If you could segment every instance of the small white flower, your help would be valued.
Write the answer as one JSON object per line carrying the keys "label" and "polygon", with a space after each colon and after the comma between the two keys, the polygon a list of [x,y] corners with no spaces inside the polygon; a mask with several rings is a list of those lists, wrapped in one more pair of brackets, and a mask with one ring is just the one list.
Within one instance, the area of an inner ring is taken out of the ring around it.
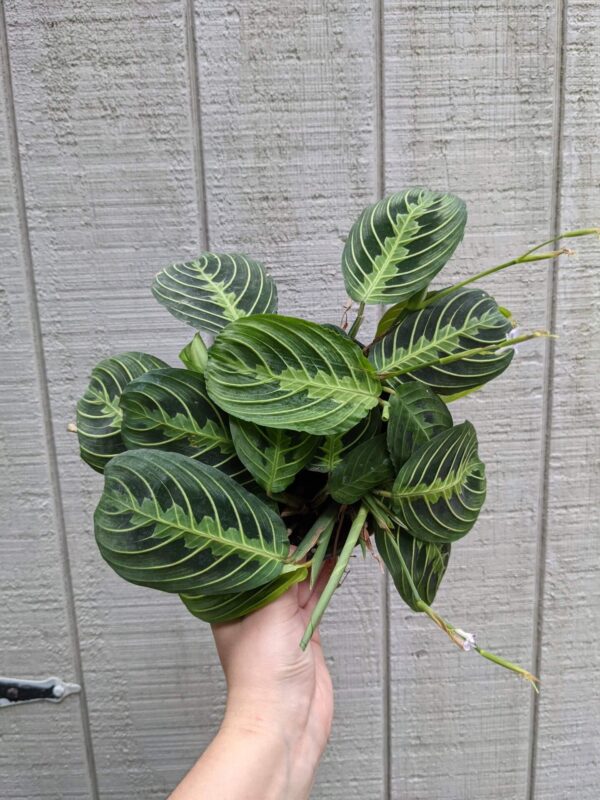
{"label": "small white flower", "polygon": [[476,647],[476,634],[469,633],[457,628],[455,631],[463,640],[462,646],[464,651],[468,652]]}

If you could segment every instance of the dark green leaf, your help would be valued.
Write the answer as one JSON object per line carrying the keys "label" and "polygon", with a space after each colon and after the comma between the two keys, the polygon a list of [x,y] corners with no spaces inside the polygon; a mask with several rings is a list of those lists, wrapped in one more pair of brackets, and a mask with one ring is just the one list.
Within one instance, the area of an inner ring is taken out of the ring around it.
{"label": "dark green leaf", "polygon": [[308,434],[259,426],[251,422],[231,419],[230,423],[234,446],[239,458],[260,485],[269,493],[283,492],[293,481],[295,477],[311,458],[319,442],[319,438]]}
{"label": "dark green leaf", "polygon": [[400,468],[416,449],[443,430],[452,427],[452,417],[445,403],[426,385],[414,382],[398,385],[389,400],[389,420],[387,430],[387,446],[396,468]]}
{"label": "dark green leaf", "polygon": [[464,422],[437,435],[415,452],[398,472],[392,491],[392,503],[402,525],[416,537],[424,541],[441,542],[453,542],[468,533],[474,524],[485,499],[486,483],[484,465],[478,457],[476,432],[470,422]]}
{"label": "dark green leaf", "polygon": [[336,465],[340,463],[345,454],[363,441],[371,438],[380,431],[381,423],[381,416],[378,407],[374,407],[355,427],[343,434],[337,434],[321,438],[319,445],[308,467],[310,471],[325,472],[331,472]]}
{"label": "dark green leaf", "polygon": [[165,362],[151,355],[139,352],[128,352],[100,361],[92,370],[90,382],[84,394],[77,404],[77,428],[81,458],[98,472],[103,472],[105,466],[112,457],[126,449],[121,436],[122,410],[120,404],[121,394],[129,382],[148,371],[167,366]]}
{"label": "dark green leaf", "polygon": [[238,480],[248,475],[237,457],[227,422],[224,416],[208,397],[203,376],[195,372],[167,367],[147,373],[133,381],[126,387],[121,398],[121,407],[123,411],[122,432],[123,439],[128,449],[145,448],[156,448],[181,453],[218,468]]}
{"label": "dark green leaf", "polygon": [[203,253],[194,261],[170,265],[156,275],[152,288],[155,298],[169,310],[175,317],[200,330],[217,333],[234,320],[254,314],[273,312],[277,310],[277,291],[273,281],[266,273],[262,265],[240,254],[225,254]]}
{"label": "dark green leaf", "polygon": [[441,298],[422,310],[405,315],[399,325],[374,344],[369,356],[380,374],[402,372],[391,384],[416,380],[432,387],[436,393],[453,395],[461,391],[479,386],[501,374],[509,366],[514,351],[509,348],[486,354],[472,355],[444,365],[423,366],[437,359],[476,348],[499,344],[505,341],[511,329],[511,324],[499,310],[493,298],[480,289],[461,288]]}
{"label": "dark green leaf", "polygon": [[432,605],[439,587],[446,571],[450,555],[451,545],[447,543],[438,544],[420,541],[401,528],[388,531],[377,527],[375,535],[377,549],[390,573],[398,592],[409,607],[419,612],[413,590],[402,566],[403,562],[421,599],[428,605]]}
{"label": "dark green leaf", "polygon": [[96,539],[103,557],[120,576],[131,582],[171,592],[216,595],[253,590],[276,579],[283,574],[294,571],[295,567],[284,563],[290,549],[286,529],[280,517],[258,499],[217,469],[182,455],[156,450],[134,450],[119,455],[110,462],[105,471],[105,488],[95,514]]}
{"label": "dark green leaf", "polygon": [[260,315],[237,320],[229,325],[216,339],[210,350],[208,367],[206,372],[208,392],[214,401],[232,416],[269,427],[326,435],[347,432],[377,404],[381,386],[373,367],[356,344],[347,338],[318,324],[295,318],[272,315]]}
{"label": "dark green leaf", "polygon": [[463,237],[467,216],[465,204],[457,197],[416,187],[389,196],[364,210],[350,231],[343,253],[342,266],[346,289],[352,299],[366,303],[395,303],[406,300],[428,285],[450,258]]}
{"label": "dark green leaf", "polygon": [[339,503],[348,504],[354,503],[370,491],[394,477],[393,465],[386,446],[386,434],[381,434],[373,438],[365,441],[346,454],[341,462],[334,469],[330,476],[328,484],[328,490],[334,500]]}
{"label": "dark green leaf", "polygon": [[238,593],[218,595],[186,594],[181,595],[181,599],[189,612],[201,620],[214,624],[233,620],[247,615],[271,603],[296,583],[307,578],[307,569],[300,568],[293,572],[285,573],[273,581],[269,583],[251,590]]}

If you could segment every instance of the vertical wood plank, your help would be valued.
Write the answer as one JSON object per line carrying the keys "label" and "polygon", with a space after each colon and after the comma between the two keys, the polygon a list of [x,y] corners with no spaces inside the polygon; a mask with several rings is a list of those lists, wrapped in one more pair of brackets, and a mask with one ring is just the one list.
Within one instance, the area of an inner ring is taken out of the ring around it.
{"label": "vertical wood plank", "polygon": [[177,599],[125,584],[102,563],[92,537],[92,515],[102,481],[79,461],[76,440],[65,431],[93,363],[104,356],[129,349],[147,350],[177,363],[175,355],[193,331],[177,322],[155,303],[148,288],[153,274],[170,260],[196,254],[199,246],[199,218],[195,181],[183,7],[179,1],[122,3],[117,0],[71,0],[57,5],[35,0],[10,0],[6,6],[31,240],[73,576],[101,798],[163,798],[207,742],[223,706],[216,676],[220,675],[208,628],[191,618]]}
{"label": "vertical wood plank", "polygon": [[[48,462],[43,405],[37,371],[38,356],[32,324],[32,309],[28,278],[27,237],[23,225],[10,78],[4,30],[0,30],[0,360],[2,364],[0,399],[0,544],[2,555],[0,559],[0,641],[0,674],[7,677],[42,679],[56,675],[69,682],[77,681],[72,638],[67,607],[72,600],[64,584],[59,529]],[[0,709],[0,796],[17,800],[38,800],[62,797],[83,800],[90,797],[90,784],[79,696],[71,696],[59,705],[43,703]]]}
{"label": "vertical wood plank", "polygon": [[[369,4],[336,0],[273,3],[262,0],[232,4],[227,2],[196,3],[197,33],[209,233],[212,250],[238,249],[264,261],[280,288],[280,312],[338,323],[345,297],[339,268],[344,237],[361,207],[375,198],[377,170],[374,21]],[[336,692],[336,717],[331,743],[314,792],[314,798],[375,798],[383,796],[382,623],[381,578],[375,561],[355,565],[323,622],[323,634]]]}
{"label": "vertical wood plank", "polygon": [[[600,451],[600,411],[598,403],[598,375],[600,371],[600,282],[598,241],[576,243],[577,255],[557,274],[552,314],[559,339],[555,344],[547,464],[545,555],[541,618],[541,690],[538,709],[531,798],[538,800],[565,797],[592,800],[597,797],[600,780],[600,728],[597,715],[600,708],[600,633],[597,622],[600,609],[600,523],[599,519]],[[561,168],[557,190],[561,228],[600,224],[599,192],[600,104],[596,89],[600,75],[600,9],[595,2],[569,2],[566,9]]]}
{"label": "vertical wood plank", "polygon": [[[470,216],[466,238],[439,284],[518,254],[550,233],[555,42],[555,11],[544,2],[456,4],[430,0],[417,3],[386,3],[384,26],[386,191],[392,191],[414,183],[456,192],[467,201]],[[460,653],[426,620],[407,611],[393,591],[391,599],[392,797],[455,800],[479,797],[517,798],[526,796],[531,690],[511,675],[471,654]],[[490,387],[451,408],[456,419],[470,418],[478,428],[481,454],[488,467],[488,502],[475,531],[453,548],[449,571],[435,605],[455,624],[478,633],[480,642],[502,655],[531,667],[536,580],[536,546],[542,436],[543,346],[523,347],[509,372]],[[546,270],[540,266],[514,269],[482,284],[528,328],[543,327],[545,320]]]}

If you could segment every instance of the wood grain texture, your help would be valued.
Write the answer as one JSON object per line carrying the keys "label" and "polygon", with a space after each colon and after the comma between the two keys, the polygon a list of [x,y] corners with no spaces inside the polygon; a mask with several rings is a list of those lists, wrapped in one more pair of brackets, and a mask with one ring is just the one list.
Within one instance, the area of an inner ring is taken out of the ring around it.
{"label": "wood grain texture", "polygon": [[[455,192],[466,200],[470,214],[466,238],[437,285],[516,255],[549,234],[552,187],[552,171],[555,26],[554,11],[543,2],[455,4],[431,0],[417,3],[386,3],[384,29],[386,191],[395,191],[413,183]],[[427,620],[409,612],[392,590],[390,622],[391,654],[391,796],[421,800],[470,800],[487,796],[505,800],[526,797],[531,690],[512,675],[472,655],[459,652]],[[510,659],[531,667],[536,581],[536,546],[542,437],[543,345],[524,346],[507,374],[477,395],[451,406],[455,419],[469,418],[477,427],[482,458],[487,463],[488,501],[474,532],[453,547],[448,573],[434,606],[453,623],[477,633],[481,644]],[[503,272],[483,284],[527,329],[545,325],[546,271],[543,265]]]}
{"label": "wood grain texture", "polygon": [[[577,253],[557,275],[554,299],[554,325],[560,337],[555,344],[547,472],[545,571],[541,612],[541,678],[533,792],[534,800],[554,800],[561,797],[595,800],[600,782],[600,630],[597,623],[600,606],[600,408],[598,402],[598,376],[600,372],[600,282],[598,241],[577,242]],[[600,224],[600,102],[596,91],[600,45],[600,9],[595,2],[568,2],[565,32],[561,178],[559,188],[561,228]]]}
{"label": "wood grain texture", "polygon": [[[228,2],[198,3],[196,16],[209,233],[211,249],[238,249],[264,262],[279,285],[280,311],[322,321],[338,322],[345,299],[340,267],[343,240],[360,209],[375,198],[377,166],[374,21],[369,4],[336,0],[273,3],[263,0],[233,4]],[[383,796],[384,743],[381,576],[373,558],[361,565],[359,558],[323,621],[323,633],[336,693],[336,718],[330,746],[319,773],[314,798],[377,798]]]}
{"label": "wood grain texture", "polygon": [[[58,525],[49,468],[41,394],[36,366],[37,356],[32,325],[27,269],[26,240],[20,228],[19,177],[13,158],[17,150],[11,128],[10,79],[2,51],[0,84],[0,361],[2,365],[0,397],[0,604],[0,675],[8,677],[38,679],[57,676],[68,682],[77,681],[67,604],[72,601],[64,584]],[[89,781],[79,696],[70,696],[60,704],[41,703],[0,709],[0,797],[18,800],[48,800],[59,797],[78,799],[89,797]]]}
{"label": "wood grain texture", "polygon": [[176,599],[124,584],[100,559],[92,537],[92,515],[102,481],[79,461],[76,439],[65,431],[92,365],[102,357],[129,349],[147,350],[175,362],[177,352],[193,331],[170,317],[153,299],[149,289],[153,273],[170,261],[198,253],[199,237],[183,9],[180,2],[121,3],[116,0],[71,0],[61,4],[22,0],[6,3],[27,206],[66,520],[100,794],[100,798],[164,798],[213,733],[222,709],[222,685],[209,630],[190,616]]}

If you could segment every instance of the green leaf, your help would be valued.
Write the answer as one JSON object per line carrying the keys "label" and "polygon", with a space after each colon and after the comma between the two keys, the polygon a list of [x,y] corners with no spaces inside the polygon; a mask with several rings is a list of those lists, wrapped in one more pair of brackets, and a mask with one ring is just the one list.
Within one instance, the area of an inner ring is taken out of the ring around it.
{"label": "green leaf", "polygon": [[365,303],[395,303],[406,300],[427,286],[451,257],[463,236],[467,216],[465,204],[458,197],[416,187],[389,196],[364,210],[352,228],[345,245],[342,260],[342,268],[347,292],[352,299]]}
{"label": "green leaf", "polygon": [[340,464],[336,466],[330,476],[328,484],[328,490],[332,498],[337,502],[345,504],[350,504],[357,501],[373,489],[394,478],[394,472],[393,465],[386,446],[386,434],[381,434],[373,438],[365,441],[346,454]]}
{"label": "green leaf", "polygon": [[277,311],[277,293],[275,283],[266,273],[262,265],[240,254],[225,254],[203,253],[194,261],[170,265],[156,275],[152,287],[155,298],[177,318],[198,329],[218,334],[230,322],[249,315]]}
{"label": "green leaf", "polygon": [[376,527],[375,538],[377,549],[391,575],[398,592],[409,607],[416,611],[420,611],[416,604],[415,594],[403,568],[402,561],[420,597],[428,605],[432,605],[439,587],[446,571],[450,555],[451,545],[447,543],[438,544],[420,541],[401,528],[396,528],[394,531]]}
{"label": "green leaf", "polygon": [[217,469],[183,455],[156,450],[134,450],[121,454],[111,461],[105,472],[105,488],[95,513],[95,534],[102,556],[117,573],[130,582],[171,592],[213,595],[250,591],[296,569],[284,563],[289,551],[287,533],[281,518],[257,498]]}
{"label": "green leaf", "polygon": [[438,434],[414,453],[398,472],[392,491],[392,503],[402,525],[420,540],[436,542],[453,542],[467,534],[473,526],[484,503],[486,487],[485,468],[478,456],[476,432],[470,422],[465,422]]}
{"label": "green leaf", "polygon": [[232,416],[268,427],[325,435],[347,432],[378,403],[381,386],[373,367],[356,344],[347,338],[318,324],[295,318],[272,315],[258,315],[234,321],[217,337],[209,352],[209,361],[206,373],[208,391],[213,400]]}
{"label": "green leaf", "polygon": [[187,369],[203,374],[206,368],[208,360],[208,350],[199,333],[196,333],[191,341],[183,348],[179,354],[179,358]]}
{"label": "green leaf", "polygon": [[341,462],[344,454],[366,439],[370,439],[379,432],[381,425],[381,416],[378,407],[374,407],[355,427],[343,434],[337,434],[321,438],[314,455],[308,466],[308,470],[320,472],[331,472],[337,464]]}
{"label": "green leaf", "polygon": [[514,352],[510,347],[492,353],[472,355],[444,365],[430,365],[437,359],[479,347],[494,345],[504,342],[511,329],[511,323],[501,314],[495,301],[481,289],[462,288],[436,301],[423,310],[406,315],[398,326],[373,345],[369,357],[381,375],[403,373],[390,381],[391,386],[414,379],[431,386],[437,394],[453,394],[479,386],[501,374],[511,362]]}
{"label": "green leaf", "polygon": [[387,430],[387,446],[396,468],[400,468],[415,450],[445,429],[452,427],[452,417],[446,405],[428,386],[415,382],[410,382],[396,386],[395,393],[389,398],[389,420]]}
{"label": "green leaf", "polygon": [[224,416],[208,397],[203,376],[195,372],[169,367],[147,373],[132,381],[125,389],[121,398],[121,407],[123,411],[122,432],[123,441],[128,449],[155,448],[177,452],[211,465],[237,479],[247,477],[247,473],[237,457],[227,422]]}
{"label": "green leaf", "polygon": [[77,404],[76,419],[81,458],[98,472],[103,472],[105,466],[112,457],[126,449],[121,436],[122,409],[120,403],[121,394],[129,382],[148,371],[167,366],[165,362],[151,355],[139,352],[127,352],[100,361],[92,371],[89,385]]}
{"label": "green leaf", "polygon": [[181,599],[189,612],[201,620],[214,624],[234,620],[247,615],[271,603],[285,592],[293,585],[303,580],[307,577],[308,570],[301,567],[293,572],[283,574],[275,580],[267,584],[245,592],[219,595],[187,594],[182,594]]}
{"label": "green leaf", "polygon": [[230,424],[233,443],[240,460],[254,477],[259,485],[269,493],[283,492],[293,481],[295,477],[311,458],[319,441],[318,437],[303,433],[263,427],[247,421],[230,419]]}

